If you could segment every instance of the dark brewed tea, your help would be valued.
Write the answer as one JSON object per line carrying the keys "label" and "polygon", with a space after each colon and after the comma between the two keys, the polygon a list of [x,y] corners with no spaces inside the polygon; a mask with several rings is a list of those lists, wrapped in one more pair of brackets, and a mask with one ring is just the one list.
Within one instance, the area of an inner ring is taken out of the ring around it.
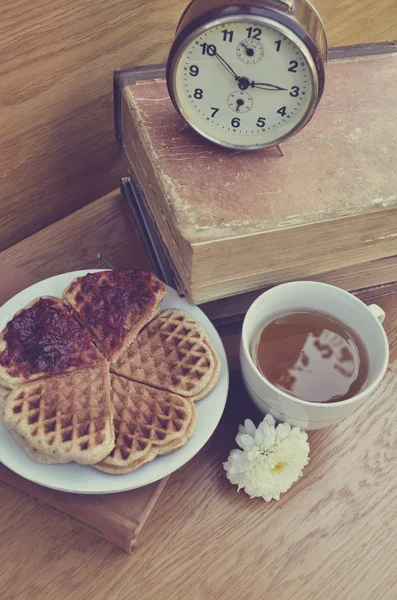
{"label": "dark brewed tea", "polygon": [[281,390],[300,399],[312,402],[337,402],[353,397],[363,388],[368,375],[368,357],[365,347],[359,338],[343,324],[322,313],[302,311],[278,317],[265,326],[254,341],[252,352],[253,358],[259,369],[269,382]]}

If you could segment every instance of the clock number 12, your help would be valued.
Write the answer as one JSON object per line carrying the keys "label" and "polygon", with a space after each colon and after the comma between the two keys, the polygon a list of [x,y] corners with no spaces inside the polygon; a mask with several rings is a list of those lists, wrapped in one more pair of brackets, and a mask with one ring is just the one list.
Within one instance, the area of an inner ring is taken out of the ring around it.
{"label": "clock number 12", "polygon": [[263,31],[259,28],[248,27],[246,30],[248,33],[248,38],[259,40],[262,32]]}

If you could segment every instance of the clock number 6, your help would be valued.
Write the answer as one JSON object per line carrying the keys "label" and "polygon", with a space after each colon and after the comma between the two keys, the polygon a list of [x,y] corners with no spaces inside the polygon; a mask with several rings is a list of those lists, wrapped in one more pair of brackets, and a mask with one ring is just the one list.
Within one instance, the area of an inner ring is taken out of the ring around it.
{"label": "clock number 6", "polygon": [[231,122],[232,127],[235,128],[239,128],[240,126],[240,119],[238,118],[233,118]]}

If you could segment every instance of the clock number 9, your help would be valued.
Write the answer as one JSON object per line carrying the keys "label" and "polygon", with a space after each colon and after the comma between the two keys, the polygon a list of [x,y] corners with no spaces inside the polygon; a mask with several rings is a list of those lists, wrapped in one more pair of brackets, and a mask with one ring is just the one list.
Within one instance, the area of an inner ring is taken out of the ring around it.
{"label": "clock number 9", "polygon": [[206,54],[210,56],[215,56],[217,52],[216,46],[212,44],[209,45],[205,43],[200,44],[200,46],[201,48],[202,46],[202,54],[204,55]]}
{"label": "clock number 9", "polygon": [[198,66],[194,65],[191,65],[189,69],[189,71],[190,75],[195,77],[196,76],[199,74],[199,70]]}
{"label": "clock number 9", "polygon": [[235,128],[239,128],[240,126],[240,119],[238,118],[233,118],[231,122],[232,127]]}

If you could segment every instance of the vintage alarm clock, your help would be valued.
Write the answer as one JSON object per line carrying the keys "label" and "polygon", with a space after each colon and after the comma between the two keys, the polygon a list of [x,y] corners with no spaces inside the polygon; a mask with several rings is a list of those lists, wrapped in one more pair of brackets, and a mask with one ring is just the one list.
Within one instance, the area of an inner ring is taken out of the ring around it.
{"label": "vintage alarm clock", "polygon": [[236,149],[254,149],[275,146],[304,127],[312,116],[320,100],[324,86],[324,67],[327,56],[327,39],[323,24],[316,10],[308,0],[193,0],[182,15],[167,63],[167,83],[170,96],[176,108],[188,124],[202,136],[219,145]]}

